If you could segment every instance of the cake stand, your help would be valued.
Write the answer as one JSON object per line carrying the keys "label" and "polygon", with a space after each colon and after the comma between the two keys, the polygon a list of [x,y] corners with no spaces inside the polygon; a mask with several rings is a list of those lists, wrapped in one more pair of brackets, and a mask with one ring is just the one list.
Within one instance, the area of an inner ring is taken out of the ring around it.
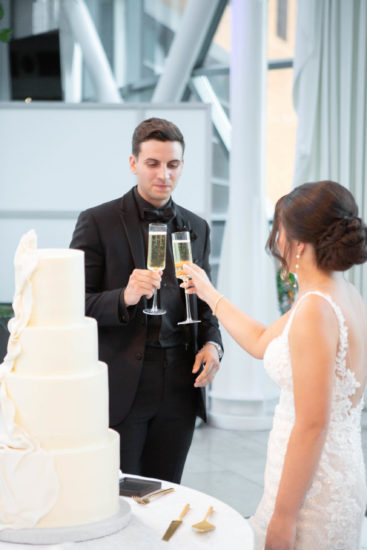
{"label": "cake stand", "polygon": [[43,544],[47,545],[68,542],[80,542],[104,537],[115,533],[126,527],[130,520],[131,514],[130,504],[120,497],[118,514],[104,520],[90,524],[60,528],[35,528],[14,530],[12,529],[6,529],[0,532],[0,542],[6,542],[22,544],[38,545]]}

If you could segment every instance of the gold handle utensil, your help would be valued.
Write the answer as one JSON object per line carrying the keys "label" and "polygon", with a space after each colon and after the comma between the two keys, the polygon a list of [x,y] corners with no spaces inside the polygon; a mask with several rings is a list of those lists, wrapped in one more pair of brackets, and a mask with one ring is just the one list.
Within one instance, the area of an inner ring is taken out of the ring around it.
{"label": "gold handle utensil", "polygon": [[167,489],[158,491],[147,496],[143,497],[136,496],[132,496],[132,499],[136,502],[142,505],[147,505],[150,501],[156,497],[162,496],[169,493],[174,491],[173,487]]}
{"label": "gold handle utensil", "polygon": [[162,540],[166,541],[170,540],[170,539],[177,529],[182,523],[182,521],[184,517],[187,513],[191,505],[187,504],[186,504],[181,513],[178,519],[179,520],[172,520],[170,524],[162,538]]}
{"label": "gold handle utensil", "polygon": [[210,506],[205,515],[204,519],[200,522],[192,525],[193,529],[197,531],[197,532],[204,533],[215,529],[215,525],[214,525],[206,520],[213,511],[213,507],[211,506]]}

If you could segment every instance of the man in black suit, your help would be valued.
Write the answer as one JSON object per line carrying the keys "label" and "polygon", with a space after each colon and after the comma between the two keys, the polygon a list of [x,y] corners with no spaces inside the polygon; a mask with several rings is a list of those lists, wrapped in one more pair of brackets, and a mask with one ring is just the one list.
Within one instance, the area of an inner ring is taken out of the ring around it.
{"label": "man in black suit", "polygon": [[[193,313],[202,323],[183,326],[176,323],[185,319],[185,296],[175,275],[170,233],[186,229],[191,234],[193,261],[209,272],[209,226],[203,219],[174,203],[171,196],[183,169],[184,139],[179,129],[172,123],[162,119],[153,118],[142,122],[134,131],[130,169],[137,177],[137,185],[121,198],[84,211],[79,216],[70,246],[85,251],[86,291],[86,314],[97,319],[99,334],[99,358],[109,366],[110,426],[120,434],[122,472],[163,479],[179,483],[188,451],[191,443],[197,414],[205,420],[205,386],[212,381],[219,367],[222,351],[222,344],[217,322],[209,307],[195,296],[190,297]],[[157,273],[146,269],[148,226],[153,221],[167,223],[167,262],[164,272]],[[160,303],[167,313],[161,316],[147,316],[143,312],[152,296],[154,288],[160,288]]]}

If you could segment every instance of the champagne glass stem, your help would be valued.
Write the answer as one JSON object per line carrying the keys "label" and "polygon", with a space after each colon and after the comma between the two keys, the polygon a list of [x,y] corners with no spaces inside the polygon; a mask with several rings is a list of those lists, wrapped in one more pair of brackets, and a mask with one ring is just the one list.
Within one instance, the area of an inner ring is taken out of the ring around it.
{"label": "champagne glass stem", "polygon": [[187,321],[192,321],[190,305],[189,298],[189,293],[188,295],[185,291],[186,312],[187,314]]}
{"label": "champagne glass stem", "polygon": [[157,311],[158,307],[157,306],[157,290],[158,289],[154,288],[153,297],[152,311]]}

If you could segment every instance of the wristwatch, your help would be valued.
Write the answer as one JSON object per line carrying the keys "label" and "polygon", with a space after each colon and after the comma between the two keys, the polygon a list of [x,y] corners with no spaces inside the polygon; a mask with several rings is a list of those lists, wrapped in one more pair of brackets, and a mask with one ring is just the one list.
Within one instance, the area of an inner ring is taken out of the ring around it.
{"label": "wristwatch", "polygon": [[224,353],[222,348],[220,344],[216,342],[212,341],[205,342],[211,344],[215,346],[218,352],[219,360],[220,362],[223,356],[223,352]]}

